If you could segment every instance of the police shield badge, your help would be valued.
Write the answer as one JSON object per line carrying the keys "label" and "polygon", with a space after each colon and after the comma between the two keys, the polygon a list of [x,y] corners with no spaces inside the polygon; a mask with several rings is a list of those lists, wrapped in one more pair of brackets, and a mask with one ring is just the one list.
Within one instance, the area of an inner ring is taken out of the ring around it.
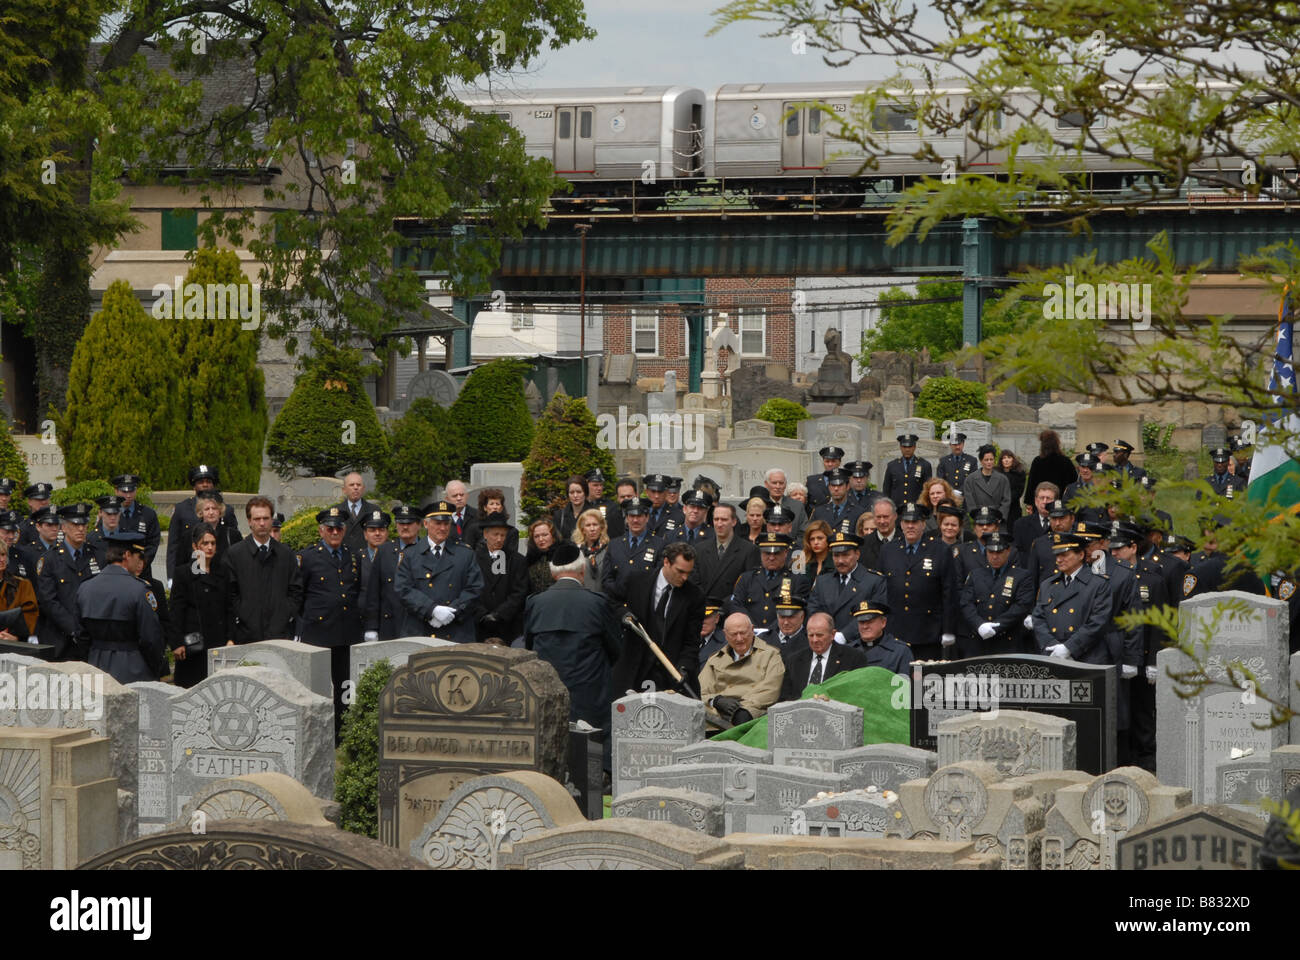
{"label": "police shield badge", "polygon": [[1289,601],[1295,592],[1296,586],[1294,582],[1288,580],[1281,583],[1278,588],[1278,596],[1280,600]]}
{"label": "police shield badge", "polygon": [[1183,591],[1184,597],[1188,597],[1193,589],[1194,589],[1197,582],[1197,577],[1192,574],[1188,574],[1184,577],[1183,584]]}

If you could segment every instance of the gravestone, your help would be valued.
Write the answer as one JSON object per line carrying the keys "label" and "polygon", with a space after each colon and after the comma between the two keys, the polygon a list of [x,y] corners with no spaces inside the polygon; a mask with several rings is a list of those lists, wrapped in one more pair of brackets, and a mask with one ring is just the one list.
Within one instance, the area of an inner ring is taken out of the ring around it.
{"label": "gravestone", "polygon": [[777,703],[768,710],[768,744],[773,754],[773,764],[804,767],[810,769],[831,772],[834,756],[842,751],[861,746],[863,737],[863,709],[840,701],[810,700]]}
{"label": "gravestone", "polygon": [[[910,417],[913,407],[913,399],[906,386],[899,384],[886,384],[881,397],[882,417],[882,424],[895,424]],[[892,438],[881,438],[886,440]]]}
{"label": "gravestone", "polygon": [[265,820],[286,821],[323,827],[331,825],[323,811],[323,805],[333,803],[313,796],[304,786],[285,774],[272,772],[246,775],[214,782],[201,788],[192,796],[175,823],[175,828],[197,828],[219,820]]}
{"label": "gravestone", "polygon": [[1040,442],[1038,438],[1044,427],[1034,420],[1020,420],[1002,419],[993,429],[993,442],[1000,450],[1010,450],[1018,455],[1027,468],[1040,448]]}
{"label": "gravestone", "polygon": [[928,778],[937,768],[937,753],[898,744],[881,743],[868,745],[844,751],[833,759],[832,771],[846,775],[849,789],[865,789],[873,787],[879,790],[898,791],[902,783],[911,780]]}
{"label": "gravestone", "polygon": [[715,763],[726,764],[736,764],[773,763],[772,751],[747,746],[731,741],[706,740],[697,743],[675,749],[672,754],[672,763],[677,764]]}
{"label": "gravestone", "polygon": [[702,762],[673,764],[642,769],[642,786],[660,789],[677,789],[707,794],[721,798],[725,796],[730,785],[744,766],[726,762]]}
{"label": "gravestone", "polygon": [[775,424],[770,421],[757,419],[739,420],[733,424],[732,439],[736,441],[771,438],[775,437]]}
{"label": "gravestone", "polygon": [[1068,785],[1055,791],[1055,802],[1047,815],[1043,841],[1042,870],[1073,870],[1114,869],[1118,867],[1118,843],[1126,836],[1173,815],[1191,803],[1191,791],[1186,788],[1163,785],[1148,772],[1136,767],[1121,767],[1085,783]]}
{"label": "gravestone", "polygon": [[724,834],[723,797],[688,790],[650,787],[645,787],[625,794],[611,804],[612,817],[627,817],[666,822],[710,836],[720,837]]}
{"label": "gravestone", "polygon": [[978,851],[996,850],[1005,869],[1039,869],[1046,810],[1029,784],[1018,778],[1006,778],[991,764],[981,761],[963,761],[941,767],[925,781],[915,780],[902,785],[895,815],[888,828],[887,835],[910,839],[933,839],[949,841],[974,841]]}
{"label": "gravestone", "polygon": [[544,830],[585,822],[585,818],[563,786],[550,777],[535,771],[517,771],[477,778],[461,786],[442,804],[438,816],[424,827],[409,849],[411,856],[437,869],[496,870],[501,849]]}
{"label": "gravestone", "polygon": [[1206,448],[1223,447],[1227,446],[1227,430],[1225,425],[1221,423],[1209,423],[1201,429],[1201,444]]}
{"label": "gravestone", "polygon": [[1290,721],[1289,742],[1293,744],[1300,744],[1300,650],[1290,657],[1290,708],[1294,715]]}
{"label": "gravestone", "polygon": [[975,455],[980,445],[992,443],[993,424],[989,421],[974,419],[963,419],[956,422],[956,432],[965,433],[967,437],[965,444],[965,452]]}
{"label": "gravestone", "polygon": [[677,413],[677,388],[675,370],[665,371],[663,390],[646,394],[648,424],[655,425],[653,432],[654,441],[647,440],[645,451],[645,473],[661,473],[667,475],[679,475],[684,447],[683,431],[680,417]]}
{"label": "gravestone", "polygon": [[579,808],[588,819],[599,819],[604,816],[603,805],[604,754],[607,730],[591,728],[587,723],[571,722],[569,728],[568,780],[565,787],[574,795]]}
{"label": "gravestone", "polygon": [[1036,655],[1003,654],[948,662],[918,662],[913,664],[911,746],[936,750],[939,723],[948,718],[972,712],[992,710],[1025,710],[1072,720],[1076,726],[1076,760],[1078,768],[1097,775],[1116,766],[1117,667],[1093,665]]}
{"label": "gravestone", "polygon": [[279,772],[303,784],[315,797],[333,797],[334,784],[334,735],[332,698],[320,697],[281,671],[255,666],[225,670],[178,694],[171,702],[170,766],[173,792],[173,818],[179,817],[191,797],[213,782],[252,773]]}
{"label": "gravestone", "polygon": [[1118,867],[1122,870],[1258,870],[1264,827],[1257,819],[1232,807],[1221,805],[1193,805],[1179,810],[1170,817],[1124,836],[1118,843]]}
{"label": "gravestone", "polygon": [[414,375],[408,383],[406,391],[406,400],[408,408],[411,402],[422,397],[429,397],[440,407],[447,408],[455,401],[459,392],[459,385],[454,377],[442,370],[430,368]]}
{"label": "gravestone", "polygon": [[837,837],[854,836],[884,838],[898,808],[897,794],[870,788],[820,795],[806,802],[792,814],[792,831],[794,835]]}
{"label": "gravestone", "polygon": [[692,464],[692,471],[699,470],[722,481],[723,477],[713,473],[705,465],[721,464],[727,480],[726,491],[733,496],[745,495],[752,487],[763,484],[768,469],[776,467],[784,470],[788,478],[801,478],[807,474],[803,472],[808,458],[797,440],[778,438],[732,441],[725,450],[715,452],[710,459]]}
{"label": "gravestone", "polygon": [[807,459],[807,467],[802,473],[806,475],[823,472],[823,465],[818,451],[827,446],[837,446],[845,451],[844,461],[865,460],[874,461],[875,449],[875,425],[859,417],[830,415],[799,421],[797,428],[799,439],[804,443]]}
{"label": "gravestone", "polygon": [[[1209,802],[1216,796],[1215,774],[1217,763],[1230,758],[1232,748],[1249,749],[1260,755],[1286,743],[1286,726],[1256,729],[1254,723],[1268,721],[1271,707],[1253,691],[1213,685],[1190,699],[1179,698],[1169,672],[1182,673],[1192,669],[1192,661],[1177,648],[1165,648],[1157,654],[1157,771],[1162,783],[1193,788],[1193,803]],[[1254,672],[1260,691],[1272,697],[1287,697],[1282,685],[1288,681],[1286,615],[1286,602],[1236,591],[1206,594],[1183,601],[1179,608],[1180,621],[1200,650],[1202,640],[1212,637],[1210,655],[1203,659],[1211,682],[1225,679],[1229,662],[1238,659]],[[1237,618],[1215,608],[1223,601],[1235,601],[1245,603],[1248,615]]]}
{"label": "gravestone", "polygon": [[454,641],[430,637],[409,637],[399,639],[372,641],[355,644],[349,648],[350,660],[349,676],[355,690],[363,673],[371,666],[380,660],[387,660],[395,670],[400,667],[405,666],[411,655],[440,647],[455,646]]}
{"label": "gravestone", "polygon": [[486,462],[471,465],[467,502],[477,507],[477,493],[484,488],[499,488],[506,494],[506,509],[511,519],[517,522],[521,516],[519,493],[522,483],[522,462]]}
{"label": "gravestone", "polygon": [[1255,817],[1266,823],[1269,815],[1260,804],[1261,800],[1270,796],[1270,782],[1272,763],[1270,754],[1253,754],[1246,756],[1221,761],[1216,764],[1214,800],[1219,804],[1230,806],[1239,811]]}
{"label": "gravestone", "polygon": [[137,810],[138,814],[138,835],[143,836],[164,830],[175,818],[175,805],[173,801],[171,759],[171,723],[172,701],[181,691],[180,687],[155,681],[134,683],[127,686],[137,694],[139,727]]}
{"label": "gravestone", "polygon": [[648,821],[634,818],[612,818],[606,820],[560,827],[533,835],[515,843],[499,857],[499,868],[513,870],[739,870],[744,868],[745,855],[722,840],[669,823]]}
{"label": "gravestone", "polygon": [[995,712],[951,718],[940,723],[938,738],[938,764],[944,766],[962,761],[982,761],[990,763],[1005,777],[1018,777],[1026,774],[1076,768],[1076,728],[1074,722],[1057,717],[1025,711],[999,709]]}
{"label": "gravestone", "polygon": [[915,417],[906,417],[899,419],[895,423],[893,436],[885,440],[893,440],[896,446],[896,437],[900,435],[915,434],[919,441],[932,441],[936,440],[935,422],[927,418]]}
{"label": "gravestone", "polygon": [[634,354],[608,354],[605,358],[605,369],[604,378],[607,383],[616,384],[629,384],[634,382],[636,358]]}
{"label": "gravestone", "polygon": [[647,693],[624,697],[615,701],[611,709],[612,761],[613,798],[644,786],[642,775],[645,769],[673,764],[673,750],[704,740],[706,706],[700,701],[672,693]]}
{"label": "gravestone", "polygon": [[1300,786],[1300,745],[1293,745],[1280,746],[1273,750],[1269,756],[1270,763],[1269,786],[1270,796],[1279,803],[1285,800],[1291,792]]}
{"label": "gravestone", "polygon": [[207,651],[209,658],[208,676],[238,667],[242,664],[260,666],[285,673],[312,692],[333,702],[333,686],[331,676],[331,653],[329,649],[282,638],[239,645],[212,648]]}
{"label": "gravestone", "polygon": [[807,871],[816,870],[892,871],[897,870],[998,870],[1002,864],[995,850],[979,851],[974,843],[855,836],[835,837],[743,834],[726,837],[726,841],[732,848],[744,852],[744,869],[752,871],[795,870]]}
{"label": "gravestone", "polygon": [[792,812],[821,791],[844,791],[848,780],[843,774],[800,767],[757,764],[733,767],[724,794],[724,829],[727,834],[738,833],[791,834]]}
{"label": "gravestone", "polygon": [[[116,778],[118,809],[118,841],[123,842],[137,835],[138,735],[138,705],[135,693],[108,674],[84,662],[51,663],[11,654],[0,655],[0,727],[29,727],[86,729],[109,740],[109,760],[111,775]],[[38,689],[43,693],[43,701],[32,696]]]}
{"label": "gravestone", "polygon": [[528,651],[474,643],[416,653],[390,679],[381,696],[379,714],[379,839],[404,850],[439,813],[442,805],[460,786],[481,775],[534,769],[563,783],[567,761],[569,694],[552,666]]}
{"label": "gravestone", "polygon": [[86,729],[26,727],[0,727],[0,870],[69,870],[82,861],[114,846],[117,823],[117,784],[110,771],[110,742]]}

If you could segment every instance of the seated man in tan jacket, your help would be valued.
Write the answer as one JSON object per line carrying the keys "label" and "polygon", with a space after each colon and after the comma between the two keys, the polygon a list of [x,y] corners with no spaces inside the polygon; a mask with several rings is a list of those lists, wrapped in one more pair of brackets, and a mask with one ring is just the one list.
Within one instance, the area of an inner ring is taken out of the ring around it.
{"label": "seated man in tan jacket", "polygon": [[708,706],[733,726],[763,715],[778,700],[785,674],[783,660],[779,650],[756,638],[750,618],[742,611],[728,616],[723,626],[727,644],[706,660],[699,674],[701,697]]}

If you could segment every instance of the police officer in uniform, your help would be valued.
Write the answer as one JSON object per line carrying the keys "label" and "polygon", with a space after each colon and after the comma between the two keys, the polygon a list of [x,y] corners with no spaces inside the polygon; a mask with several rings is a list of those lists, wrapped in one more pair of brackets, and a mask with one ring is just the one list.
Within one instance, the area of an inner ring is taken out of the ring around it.
{"label": "police officer in uniform", "polygon": [[923,539],[925,517],[916,503],[907,503],[898,517],[903,536],[881,547],[878,560],[879,570],[886,577],[887,601],[892,610],[895,633],[911,647],[915,658],[932,660],[948,657],[956,640],[958,590],[950,548],[939,539]]}
{"label": "police officer in uniform", "polygon": [[1037,537],[1031,544],[1030,549],[1018,558],[1018,563],[1032,574],[1036,588],[1057,572],[1056,555],[1053,551],[1052,534],[1070,532],[1075,528],[1075,518],[1073,513],[1063,500],[1052,501],[1048,511],[1049,531],[1046,535]]}
{"label": "police officer in uniform", "polygon": [[701,668],[707,659],[726,645],[725,633],[721,625],[721,616],[723,609],[722,601],[715,599],[707,599],[705,607],[704,618],[701,625],[700,642],[700,649],[698,657],[698,663]]}
{"label": "police officer in uniform", "polygon": [[1228,472],[1228,465],[1231,458],[1229,450],[1225,447],[1214,447],[1210,452],[1213,465],[1213,473],[1204,478],[1216,495],[1233,500],[1234,492],[1246,489],[1247,483],[1245,479]]}
{"label": "police officer in uniform", "polygon": [[628,577],[656,568],[658,555],[664,543],[662,538],[650,532],[648,525],[653,503],[645,497],[627,503],[623,509],[626,526],[625,535],[617,540],[611,539],[607,549],[601,579],[605,594],[618,604],[625,600],[624,586]]}
{"label": "police officer in uniform", "polygon": [[36,595],[38,583],[36,571],[37,559],[31,548],[18,543],[20,519],[15,510],[0,511],[0,541],[8,554],[8,568],[16,575],[29,581]]}
{"label": "police officer in uniform", "polygon": [[0,477],[0,512],[7,511],[13,508],[11,502],[13,492],[15,488],[15,483],[12,479],[5,477]]}
{"label": "police officer in uniform", "polygon": [[334,506],[320,511],[316,517],[320,539],[315,544],[299,551],[298,558],[302,581],[301,607],[298,614],[299,638],[302,642],[331,649],[331,672],[334,689],[335,735],[337,743],[344,709],[343,686],[349,675],[349,646],[357,642],[361,633],[361,560],[344,542],[347,520],[344,507]]}
{"label": "police officer in uniform", "polygon": [[111,481],[116,495],[122,501],[119,524],[120,530],[140,532],[144,537],[146,566],[151,566],[159,548],[161,539],[161,532],[156,511],[137,501],[137,488],[142,482],[141,478],[134,474],[124,474],[113,477]]}
{"label": "police officer in uniform", "polygon": [[814,520],[823,520],[833,531],[854,532],[857,520],[864,508],[853,501],[849,494],[849,472],[841,468],[829,472],[826,481],[830,499],[815,508],[812,515]]}
{"label": "police officer in uniform", "polygon": [[712,537],[712,533],[707,524],[708,515],[713,505],[713,498],[705,491],[691,490],[681,502],[683,513],[683,522],[672,537],[665,537],[666,542],[679,541],[689,543],[698,550],[702,548],[713,549],[708,544]]}
{"label": "police officer in uniform", "polygon": [[[1156,712],[1155,685],[1158,674],[1156,658],[1166,636],[1148,624],[1138,631],[1144,674],[1132,679],[1129,685],[1130,724],[1128,731],[1128,762],[1154,773],[1156,753]],[[1139,555],[1142,536],[1138,528],[1117,522],[1112,527],[1109,540],[1111,553],[1118,560],[1134,567],[1134,593],[1131,610],[1140,611],[1169,603],[1162,572],[1154,562]]]}
{"label": "police officer in uniform", "polygon": [[835,569],[834,576],[820,575],[813,585],[808,602],[808,614],[825,613],[830,615],[837,631],[846,638],[852,635],[856,609],[864,599],[878,604],[886,602],[887,596],[886,580],[883,576],[862,566],[859,562],[862,539],[855,534],[835,531],[829,545]]}
{"label": "police officer in uniform", "polygon": [[[955,575],[957,582],[963,584],[973,571],[986,565],[986,545],[982,538],[987,533],[1001,530],[1002,514],[997,508],[985,505],[978,508],[970,514],[975,536],[974,542],[957,544],[955,559],[956,568]],[[1013,545],[1008,552],[1008,562],[1015,565],[1017,556]],[[1005,542],[1011,543],[1009,535]]]}
{"label": "police officer in uniform", "polygon": [[807,577],[793,572],[788,565],[792,540],[788,534],[763,533],[756,542],[760,557],[760,566],[744,573],[738,578],[725,610],[726,615],[738,612],[747,614],[754,628],[772,631],[777,627],[776,599],[785,593],[808,598],[809,586]]}
{"label": "police officer in uniform", "polygon": [[1030,572],[1011,564],[1010,558],[1013,548],[1010,536],[996,529],[981,534],[981,544],[984,548],[985,563],[973,569],[966,578],[960,594],[960,609],[968,630],[961,643],[961,656],[970,657],[997,654],[1030,652],[1023,625],[1024,620],[1033,610],[1035,599],[1035,583]]}
{"label": "police officer in uniform", "polygon": [[625,528],[622,512],[615,500],[603,495],[606,479],[600,468],[593,468],[585,476],[588,486],[588,507],[599,510],[606,523],[607,533],[611,540],[617,539],[623,535]]}
{"label": "police officer in uniform", "polygon": [[1228,564],[1229,557],[1218,550],[1216,526],[1211,522],[1205,522],[1203,526],[1203,550],[1191,558],[1190,571],[1184,574],[1183,580],[1182,599],[1188,599],[1206,593],[1227,590],[1236,590],[1262,596],[1268,595],[1262,580],[1249,565],[1238,562]]}
{"label": "police officer in uniform", "polygon": [[449,542],[454,507],[445,500],[428,504],[424,510],[426,538],[402,554],[397,573],[396,586],[405,610],[404,636],[431,635],[461,643],[470,643],[476,640],[475,615],[484,584],[480,569],[473,552],[466,546]]}
{"label": "police officer in uniform", "polygon": [[362,638],[367,641],[396,639],[402,636],[401,627],[404,617],[404,611],[395,587],[396,573],[400,556],[415,543],[419,533],[420,515],[412,506],[400,504],[393,509],[393,518],[398,528],[398,539],[385,543],[377,549],[366,584],[363,602],[365,631]]}
{"label": "police officer in uniform", "polygon": [[141,544],[140,556],[143,561],[143,535],[137,532],[115,531],[108,539],[107,556],[110,562],[102,574],[84,583],[76,592],[74,612],[89,641],[88,663],[110,674],[121,684],[156,680],[165,672],[164,635],[157,612],[158,601],[154,592],[128,569],[127,553],[131,544]]}
{"label": "police officer in uniform", "polygon": [[809,475],[806,479],[805,485],[807,489],[807,504],[810,509],[814,508],[830,500],[828,482],[831,472],[840,468],[844,455],[844,449],[832,445],[821,448],[819,454],[823,461],[824,469],[822,473]]}
{"label": "police officer in uniform", "polygon": [[807,648],[806,617],[806,600],[793,592],[793,581],[784,582],[775,604],[777,619],[777,628],[764,634],[764,640],[770,645],[778,648],[787,659],[792,654]]}
{"label": "police officer in uniform", "polygon": [[77,612],[76,599],[78,588],[102,571],[99,563],[85,544],[86,528],[89,522],[90,504],[78,503],[62,507],[59,512],[65,542],[53,547],[37,561],[38,585],[38,599],[42,621],[42,640],[54,644],[56,660],[85,660],[89,649]]}
{"label": "police officer in uniform", "polygon": [[967,436],[963,433],[956,433],[949,445],[951,452],[940,459],[935,476],[948,482],[953,489],[961,490],[966,477],[979,470],[979,463],[974,457],[963,452]]}
{"label": "police officer in uniform", "polygon": [[1239,437],[1235,436],[1229,439],[1229,445],[1234,461],[1232,473],[1244,486],[1248,486],[1252,459],[1246,452],[1251,449],[1251,445],[1243,443]]}
{"label": "police officer in uniform", "polygon": [[120,525],[122,502],[121,498],[114,495],[105,495],[95,499],[98,517],[95,527],[87,536],[86,544],[96,558],[101,568],[107,565],[106,555],[109,535],[121,529]]}
{"label": "police officer in uniform", "polygon": [[925,481],[932,477],[932,469],[930,463],[924,459],[916,456],[917,434],[904,434],[897,437],[900,448],[900,457],[894,459],[887,465],[882,490],[884,494],[894,501],[895,505],[901,510],[905,504],[920,500]]}
{"label": "police officer in uniform", "polygon": [[[169,543],[166,561],[167,576],[170,581],[178,564],[187,564],[191,562],[191,533],[194,526],[199,522],[197,512],[197,494],[202,491],[218,490],[219,474],[216,468],[205,464],[200,464],[189,471],[189,481],[196,495],[186,498],[175,505],[169,527]],[[238,522],[232,505],[226,504],[221,524],[238,534]]]}
{"label": "police officer in uniform", "polygon": [[1111,619],[1112,601],[1109,582],[1105,576],[1094,574],[1084,562],[1085,544],[1074,533],[1052,533],[1053,552],[1059,570],[1039,587],[1035,606],[1029,621],[1040,653],[1059,658],[1088,663],[1111,663],[1107,637]]}
{"label": "police officer in uniform", "polygon": [[1109,521],[1106,515],[1106,507],[1097,505],[1086,506],[1077,498],[1097,491],[1101,488],[1094,483],[1094,474],[1102,469],[1101,463],[1094,454],[1084,453],[1075,457],[1079,479],[1067,486],[1061,498],[1071,510],[1078,521],[1100,523]]}
{"label": "police officer in uniform", "polygon": [[50,498],[54,489],[49,483],[39,482],[25,488],[24,495],[27,500],[29,509],[28,518],[20,523],[20,531],[19,542],[25,545],[43,549],[42,539],[36,529],[37,513],[50,507]]}
{"label": "police officer in uniform", "polygon": [[871,510],[876,500],[884,498],[884,494],[879,491],[869,489],[869,474],[873,464],[869,461],[857,460],[846,463],[843,468],[849,472],[849,499],[859,509],[859,513]]}
{"label": "police officer in uniform", "polygon": [[856,609],[857,635],[848,642],[850,646],[860,650],[866,657],[866,666],[882,667],[902,676],[909,676],[911,662],[918,658],[909,645],[896,638],[888,629],[888,618],[892,610],[887,603],[874,603],[864,600]]}
{"label": "police officer in uniform", "polygon": [[643,488],[651,504],[648,525],[649,532],[659,536],[666,542],[672,542],[676,537],[676,532],[685,520],[681,506],[667,503],[667,489],[673,478],[663,474],[651,474],[643,477]]}
{"label": "police officer in uniform", "polygon": [[1133,445],[1121,439],[1115,441],[1112,451],[1112,471],[1122,477],[1135,481],[1139,481],[1148,474],[1145,470],[1132,464],[1129,458],[1134,449]]}

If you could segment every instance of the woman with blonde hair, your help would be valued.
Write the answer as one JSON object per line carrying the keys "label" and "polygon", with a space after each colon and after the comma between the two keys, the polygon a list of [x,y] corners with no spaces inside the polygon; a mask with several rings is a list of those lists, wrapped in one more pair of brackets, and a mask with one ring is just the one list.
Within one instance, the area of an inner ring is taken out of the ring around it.
{"label": "woman with blonde hair", "polygon": [[748,539],[752,542],[756,541],[763,533],[765,526],[763,515],[769,505],[761,497],[755,496],[745,502],[745,516],[748,528]]}
{"label": "woman with blonde hair", "polygon": [[575,544],[579,546],[587,563],[587,568],[584,575],[584,586],[590,591],[603,594],[601,574],[610,541],[606,521],[599,509],[586,509],[578,516],[572,539]]}

